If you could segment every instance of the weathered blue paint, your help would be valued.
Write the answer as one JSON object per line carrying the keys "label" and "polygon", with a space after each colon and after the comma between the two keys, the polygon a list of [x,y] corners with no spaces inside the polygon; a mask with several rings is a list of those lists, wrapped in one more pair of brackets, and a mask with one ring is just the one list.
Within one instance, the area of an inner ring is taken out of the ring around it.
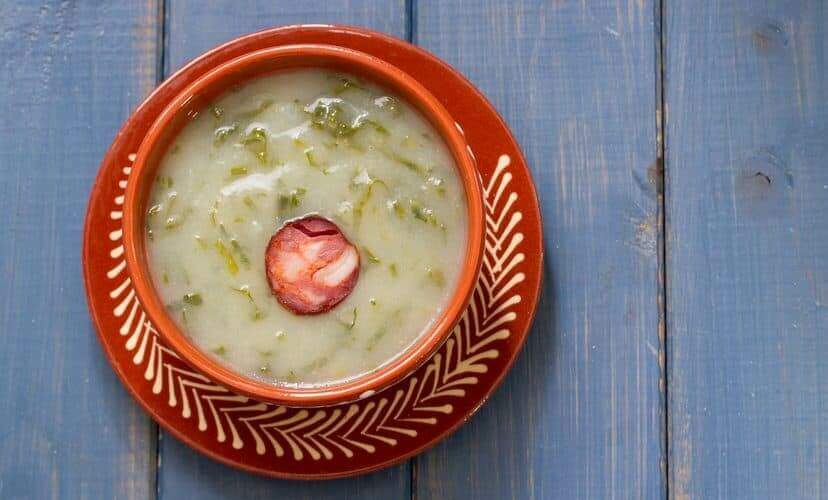
{"label": "weathered blue paint", "polygon": [[133,2],[96,6],[89,2],[6,2],[0,3],[0,191],[0,338],[0,402],[0,498],[147,498],[154,490],[155,426],[128,396],[109,366],[93,332],[87,310],[81,272],[81,237],[88,193],[103,154],[125,117],[155,82],[156,5],[152,2]]}
{"label": "weathered blue paint", "polygon": [[[828,85],[827,7],[817,0],[784,2],[736,0],[663,1],[664,34],[659,33],[661,7],[653,1],[598,0],[589,2],[372,0],[199,2],[191,0],[101,3],[15,0],[0,3],[0,117],[0,229],[5,236],[0,242],[0,320],[1,420],[0,493],[1,498],[407,498],[643,498],[728,498],[803,498],[828,496],[820,479],[828,473],[826,365],[820,357],[828,351]],[[257,478],[214,463],[162,433],[157,454],[155,425],[126,396],[91,333],[81,282],[80,239],[88,191],[106,147],[127,114],[156,83],[160,61],[167,74],[201,52],[236,35],[266,27],[304,22],[337,22],[363,25],[415,40],[459,68],[491,98],[521,141],[538,185],[544,216],[547,256],[544,297],[526,351],[494,398],[459,433],[409,464],[355,479],[313,484]],[[659,251],[658,91],[663,76],[666,160],[666,310],[662,311]],[[664,427],[664,344],[659,312],[667,313],[669,424]],[[669,429],[669,472],[665,461],[664,430]],[[656,57],[663,40],[663,70]]]}
{"label": "weathered blue paint", "polygon": [[659,335],[658,214],[657,176],[655,31],[653,2],[619,1],[558,2],[465,0],[454,2],[417,2],[415,40],[462,71],[494,102],[521,143],[537,184],[544,217],[547,262],[544,296],[522,356],[505,383],[475,418],[454,436],[416,460],[417,498],[658,498],[666,492],[663,457],[662,368],[662,343]]}
{"label": "weathered blue paint", "polygon": [[828,86],[825,81],[828,64],[828,6],[819,1],[709,1],[665,3],[665,71],[667,207],[668,342],[671,494],[676,498],[825,498],[828,494],[828,431],[828,222]]}

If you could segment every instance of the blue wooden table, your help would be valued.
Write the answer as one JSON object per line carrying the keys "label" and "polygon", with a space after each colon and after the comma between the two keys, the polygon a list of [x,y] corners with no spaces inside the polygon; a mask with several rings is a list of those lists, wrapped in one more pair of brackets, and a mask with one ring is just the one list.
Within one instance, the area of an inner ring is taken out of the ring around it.
{"label": "blue wooden table", "polygon": [[[0,498],[182,498],[678,498],[828,498],[828,368],[828,217],[828,5],[819,0],[469,0],[113,1],[3,0],[0,4],[0,330]],[[80,270],[81,229],[88,195],[98,164],[121,122],[154,86],[194,56],[237,35],[270,26],[298,23],[349,23],[381,30],[427,48],[466,74],[504,115],[522,146],[538,186],[543,210],[547,258],[544,293],[530,338],[519,361],[490,402],[454,436],[408,463],[357,479],[307,483],[261,479],[216,464],[168,436],[133,403],[106,362],[88,319]]]}

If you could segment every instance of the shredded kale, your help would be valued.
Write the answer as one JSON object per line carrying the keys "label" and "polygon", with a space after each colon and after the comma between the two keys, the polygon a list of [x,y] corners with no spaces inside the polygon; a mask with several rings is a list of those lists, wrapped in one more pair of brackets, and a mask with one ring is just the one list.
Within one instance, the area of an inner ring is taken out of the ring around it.
{"label": "shredded kale", "polygon": [[230,171],[230,175],[233,176],[240,176],[245,175],[249,172],[248,171],[247,167],[239,165],[240,166],[237,166],[231,167]]}
{"label": "shredded kale", "polygon": [[395,97],[391,96],[382,96],[374,99],[374,105],[381,109],[390,113],[394,116],[398,116],[402,110],[399,101]]}
{"label": "shredded kale", "polygon": [[298,207],[301,203],[302,198],[307,191],[305,188],[300,187],[290,191],[288,194],[279,194],[277,199],[279,211],[283,211],[292,207]]}
{"label": "shredded kale", "polygon": [[230,125],[226,125],[218,127],[214,130],[214,137],[213,142],[214,146],[219,146],[223,144],[230,137],[237,132],[239,127],[238,123],[234,123]]}
{"label": "shredded kale", "polygon": [[202,298],[200,294],[196,293],[189,293],[184,295],[182,300],[186,304],[193,306],[197,306],[202,304]]}
{"label": "shredded kale", "polygon": [[239,269],[234,257],[224,244],[221,239],[216,241],[215,246],[220,256],[224,259],[226,267],[229,273],[233,275],[237,274]]}
{"label": "shredded kale", "polygon": [[253,127],[244,137],[241,142],[243,146],[257,158],[260,163],[267,163],[268,155],[268,133],[263,127]]}
{"label": "shredded kale", "polygon": [[363,124],[361,115],[349,119],[345,110],[341,105],[345,102],[340,99],[320,98],[312,104],[305,107],[305,111],[310,115],[311,122],[314,127],[325,131],[335,137],[345,137],[353,135]]}
{"label": "shredded kale", "polygon": [[363,246],[363,250],[368,258],[369,262],[373,264],[377,264],[381,262],[379,258],[367,247]]}
{"label": "shredded kale", "polygon": [[338,83],[334,90],[334,95],[340,95],[345,92],[351,89],[366,90],[364,86],[352,79],[342,76],[337,77]]}

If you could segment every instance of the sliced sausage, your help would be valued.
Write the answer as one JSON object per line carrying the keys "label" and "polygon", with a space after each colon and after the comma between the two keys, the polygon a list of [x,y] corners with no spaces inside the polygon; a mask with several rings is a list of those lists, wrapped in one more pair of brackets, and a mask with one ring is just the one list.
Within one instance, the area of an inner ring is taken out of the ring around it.
{"label": "sliced sausage", "polygon": [[360,266],[360,254],[333,222],[320,216],[312,215],[286,223],[271,238],[265,252],[265,266],[268,282],[273,294],[282,305],[296,314],[302,315],[317,314],[330,310],[350,294],[357,282]]}

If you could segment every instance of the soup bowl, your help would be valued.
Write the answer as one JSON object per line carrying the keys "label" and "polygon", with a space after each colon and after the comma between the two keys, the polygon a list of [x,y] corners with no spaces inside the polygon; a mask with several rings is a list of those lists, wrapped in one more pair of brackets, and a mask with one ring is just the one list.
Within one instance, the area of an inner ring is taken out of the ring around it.
{"label": "soup bowl", "polygon": [[[470,300],[480,272],[484,245],[483,193],[480,179],[462,133],[454,120],[440,102],[412,77],[388,63],[364,53],[335,46],[304,44],[274,47],[249,53],[218,66],[191,84],[176,96],[153,123],[137,151],[125,194],[123,221],[126,262],[138,297],[162,339],[183,359],[216,383],[256,400],[290,406],[323,406],[343,403],[369,396],[398,381],[419,367],[442,345],[458,322]],[[462,268],[451,298],[436,319],[412,344],[378,368],[353,378],[337,382],[304,386],[266,382],[235,371],[199,348],[178,326],[165,306],[155,286],[149,267],[145,227],[151,189],[164,154],[184,127],[209,106],[211,102],[234,87],[256,78],[280,72],[300,69],[319,69],[343,71],[383,86],[404,99],[424,117],[439,134],[453,158],[458,176],[463,185],[467,212],[467,236]]]}

